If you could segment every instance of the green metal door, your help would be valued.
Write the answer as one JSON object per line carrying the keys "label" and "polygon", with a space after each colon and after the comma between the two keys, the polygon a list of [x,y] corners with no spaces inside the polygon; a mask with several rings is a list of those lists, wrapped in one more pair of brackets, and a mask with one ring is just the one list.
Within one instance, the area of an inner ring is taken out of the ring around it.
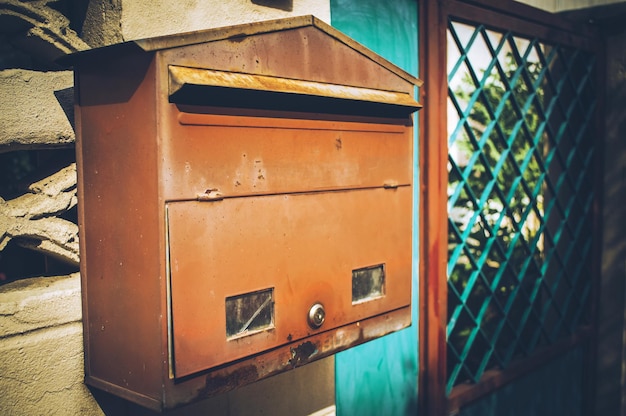
{"label": "green metal door", "polygon": [[[417,335],[418,330],[417,265],[418,242],[417,218],[418,196],[414,185],[413,251],[414,255],[412,306],[413,304],[412,327],[336,355],[336,402],[338,415],[417,415],[418,340]],[[418,60],[417,35],[418,8],[416,0],[398,0],[385,2],[378,0],[330,0],[332,25],[354,39],[412,74],[417,75]],[[418,183],[416,166],[414,184]],[[419,160],[416,153],[413,160]],[[417,153],[417,142],[414,148]]]}

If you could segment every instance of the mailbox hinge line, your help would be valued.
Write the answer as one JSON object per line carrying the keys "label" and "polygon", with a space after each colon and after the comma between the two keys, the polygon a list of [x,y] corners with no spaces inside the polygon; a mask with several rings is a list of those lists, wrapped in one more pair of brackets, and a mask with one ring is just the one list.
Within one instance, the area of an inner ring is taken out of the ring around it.
{"label": "mailbox hinge line", "polygon": [[207,189],[206,191],[202,193],[198,193],[196,199],[199,201],[219,201],[225,198],[224,194],[219,191],[218,189],[214,188],[210,189]]}
{"label": "mailbox hinge line", "polygon": [[361,191],[377,189],[381,188],[386,189],[397,189],[401,187],[409,187],[412,185],[408,183],[399,183],[395,181],[386,181],[380,186],[357,187],[335,188],[322,189],[302,191],[280,192],[254,193],[231,195],[225,195],[216,188],[212,188],[202,193],[198,193],[196,197],[192,199],[188,198],[172,199],[166,202],[187,202],[191,201],[210,202],[215,202],[233,198],[241,198],[260,197],[282,195],[301,195],[325,193],[353,191]]}

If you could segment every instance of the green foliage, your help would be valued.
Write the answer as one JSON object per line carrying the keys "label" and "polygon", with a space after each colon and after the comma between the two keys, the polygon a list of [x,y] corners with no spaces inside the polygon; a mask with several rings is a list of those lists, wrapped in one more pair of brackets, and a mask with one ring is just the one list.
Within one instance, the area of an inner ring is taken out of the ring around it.
{"label": "green foliage", "polygon": [[[534,85],[540,77],[541,65],[532,62],[518,63],[512,54],[508,54],[499,72],[495,68],[478,86],[467,73],[452,98],[461,109],[473,102],[463,128],[450,144],[449,207],[450,214],[449,237],[449,314],[451,327],[448,342],[459,357],[454,361],[463,360],[476,374],[480,375],[479,367],[490,367],[493,363],[486,352],[492,343],[496,353],[503,357],[515,350],[515,328],[529,306],[528,293],[540,275],[543,247],[538,234],[543,214],[542,175],[543,169],[544,136],[540,128],[542,123],[544,92],[540,85]],[[513,301],[515,295],[526,302]],[[458,381],[475,374],[465,374]],[[470,312],[463,311],[463,303]]]}

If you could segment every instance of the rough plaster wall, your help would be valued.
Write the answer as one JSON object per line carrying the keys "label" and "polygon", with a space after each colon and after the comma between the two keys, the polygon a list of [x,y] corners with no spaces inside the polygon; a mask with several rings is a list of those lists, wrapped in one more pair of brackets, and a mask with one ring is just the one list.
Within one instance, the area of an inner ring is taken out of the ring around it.
{"label": "rough plaster wall", "polygon": [[80,34],[82,39],[91,46],[95,47],[122,42],[123,40],[121,32],[121,28],[122,0],[110,0],[108,1],[89,1],[85,15],[85,20]]}
{"label": "rough plaster wall", "polygon": [[[334,397],[334,385],[325,383],[320,379],[319,374],[332,373],[334,367],[332,360],[327,359],[314,362],[291,371],[244,387],[219,396],[167,412],[167,416],[243,416],[335,416],[335,410],[332,398]],[[93,393],[98,405],[98,411],[103,412],[107,416],[157,416],[158,414],[94,389]]]}
{"label": "rough plaster wall", "polygon": [[567,10],[580,9],[603,6],[625,2],[622,0],[553,0],[555,4],[555,11],[559,12]]}
{"label": "rough plaster wall", "polygon": [[0,72],[0,110],[2,108],[0,136],[0,152],[16,149],[35,148],[45,148],[49,146],[68,146],[74,143],[74,132],[70,121],[73,111],[73,75],[71,71],[40,72],[17,69],[11,69]]}
{"label": "rough plaster wall", "polygon": [[545,10],[551,12],[555,12],[556,10],[556,2],[559,0],[514,0],[543,10]]}
{"label": "rough plaster wall", "polygon": [[238,0],[216,1],[186,0],[175,1],[167,0],[141,1],[131,0],[121,0],[123,5],[121,29],[124,40],[128,40],[175,33],[194,31],[203,29],[285,17],[312,14],[326,22],[330,22],[330,4],[328,0]]}
{"label": "rough plaster wall", "polygon": [[0,414],[9,416],[18,415],[102,415],[101,411],[83,383],[82,327],[81,323],[80,284],[78,273],[70,276],[30,279],[15,282],[1,288],[0,298]]}

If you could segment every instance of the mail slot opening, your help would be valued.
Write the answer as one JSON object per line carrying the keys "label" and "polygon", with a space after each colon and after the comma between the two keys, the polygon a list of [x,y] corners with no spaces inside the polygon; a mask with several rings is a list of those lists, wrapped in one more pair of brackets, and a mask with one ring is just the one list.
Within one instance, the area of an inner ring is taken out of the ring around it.
{"label": "mail slot opening", "polygon": [[274,328],[274,300],[273,288],[249,293],[226,298],[226,334],[229,339],[234,339]]}
{"label": "mail slot opening", "polygon": [[380,298],[385,295],[385,264],[380,264],[354,270],[352,272],[352,303],[356,304]]}
{"label": "mail slot opening", "polygon": [[237,73],[171,65],[167,68],[169,72],[169,100],[174,103],[188,105],[215,106],[237,108],[249,108],[269,110],[384,117],[393,118],[406,118],[421,106],[408,92],[396,92],[364,87],[358,87],[256,74]]}

